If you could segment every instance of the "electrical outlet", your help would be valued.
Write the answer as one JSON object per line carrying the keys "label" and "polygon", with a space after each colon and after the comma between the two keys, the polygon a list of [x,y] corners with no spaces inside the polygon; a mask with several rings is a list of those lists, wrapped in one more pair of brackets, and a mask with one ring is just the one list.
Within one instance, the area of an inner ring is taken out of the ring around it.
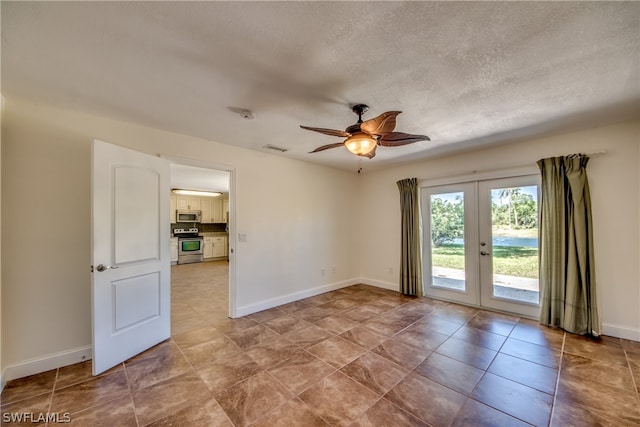
{"label": "electrical outlet", "polygon": [[393,274],[393,268],[391,267],[388,268],[388,273],[391,274]]}
{"label": "electrical outlet", "polygon": [[332,271],[333,274],[337,274],[336,273],[337,269],[336,271],[336,266],[333,266]]}
{"label": "electrical outlet", "polygon": [[321,271],[321,276],[323,276],[324,278],[325,274],[325,269],[321,269],[320,273]]}

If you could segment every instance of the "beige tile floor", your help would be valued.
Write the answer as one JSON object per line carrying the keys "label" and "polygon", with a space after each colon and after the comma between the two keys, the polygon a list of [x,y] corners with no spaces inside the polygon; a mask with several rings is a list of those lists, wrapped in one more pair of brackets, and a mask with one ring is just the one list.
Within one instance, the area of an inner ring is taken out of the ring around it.
{"label": "beige tile floor", "polygon": [[86,426],[355,426],[618,426],[639,425],[640,343],[607,337],[594,341],[539,326],[537,322],[434,300],[409,298],[390,291],[359,285],[319,295],[235,320],[227,319],[227,262],[173,266],[173,338],[93,378],[89,361],[9,382],[2,394],[2,414],[31,413],[70,413],[71,425]]}

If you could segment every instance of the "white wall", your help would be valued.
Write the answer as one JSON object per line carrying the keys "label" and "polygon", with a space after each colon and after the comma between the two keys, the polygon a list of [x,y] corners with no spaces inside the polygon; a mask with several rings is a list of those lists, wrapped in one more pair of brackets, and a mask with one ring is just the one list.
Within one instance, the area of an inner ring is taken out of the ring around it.
{"label": "white wall", "polygon": [[3,370],[9,379],[17,372],[24,374],[35,366],[46,367],[53,363],[71,363],[91,345],[90,290],[90,143],[94,138],[150,153],[202,160],[234,167],[236,175],[236,232],[246,234],[247,242],[236,243],[237,301],[240,314],[258,310],[312,293],[347,284],[348,279],[357,276],[357,267],[352,259],[355,232],[348,221],[356,203],[353,197],[358,183],[358,175],[293,160],[97,117],[34,105],[7,98],[4,128],[2,167],[2,260]]}
{"label": "white wall", "polygon": [[[640,273],[638,269],[640,234],[640,161],[639,144],[640,122],[632,122],[486,149],[444,157],[366,174],[362,192],[361,211],[366,213],[366,221],[357,240],[361,253],[367,254],[360,259],[360,274],[373,282],[383,282],[397,289],[400,246],[400,220],[399,197],[396,181],[405,178],[431,179],[469,175],[474,171],[481,172],[527,166],[536,167],[535,162],[541,158],[584,152],[607,150],[606,154],[592,157],[587,168],[592,198],[597,285],[599,293],[600,311],[604,334],[640,340]],[[387,271],[393,267],[392,275]]]}

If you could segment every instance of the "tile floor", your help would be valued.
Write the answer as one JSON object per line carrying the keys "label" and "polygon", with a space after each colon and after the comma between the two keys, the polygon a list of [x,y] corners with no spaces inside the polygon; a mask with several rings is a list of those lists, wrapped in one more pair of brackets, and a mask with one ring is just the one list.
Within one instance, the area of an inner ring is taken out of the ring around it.
{"label": "tile floor", "polygon": [[235,320],[226,318],[227,293],[226,262],[173,266],[173,337],[98,377],[92,377],[89,361],[9,382],[2,394],[2,413],[70,413],[71,425],[86,426],[350,426],[597,426],[639,426],[640,343],[605,337],[597,342],[543,327],[529,320],[428,299],[412,299],[390,291],[359,285],[319,295]]}

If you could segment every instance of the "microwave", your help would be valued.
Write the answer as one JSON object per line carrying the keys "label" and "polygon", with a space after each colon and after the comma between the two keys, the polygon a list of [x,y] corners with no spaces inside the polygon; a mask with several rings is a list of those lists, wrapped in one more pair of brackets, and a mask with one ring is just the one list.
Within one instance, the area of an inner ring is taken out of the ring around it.
{"label": "microwave", "polygon": [[201,210],[176,210],[176,222],[181,223],[179,222],[201,223]]}

